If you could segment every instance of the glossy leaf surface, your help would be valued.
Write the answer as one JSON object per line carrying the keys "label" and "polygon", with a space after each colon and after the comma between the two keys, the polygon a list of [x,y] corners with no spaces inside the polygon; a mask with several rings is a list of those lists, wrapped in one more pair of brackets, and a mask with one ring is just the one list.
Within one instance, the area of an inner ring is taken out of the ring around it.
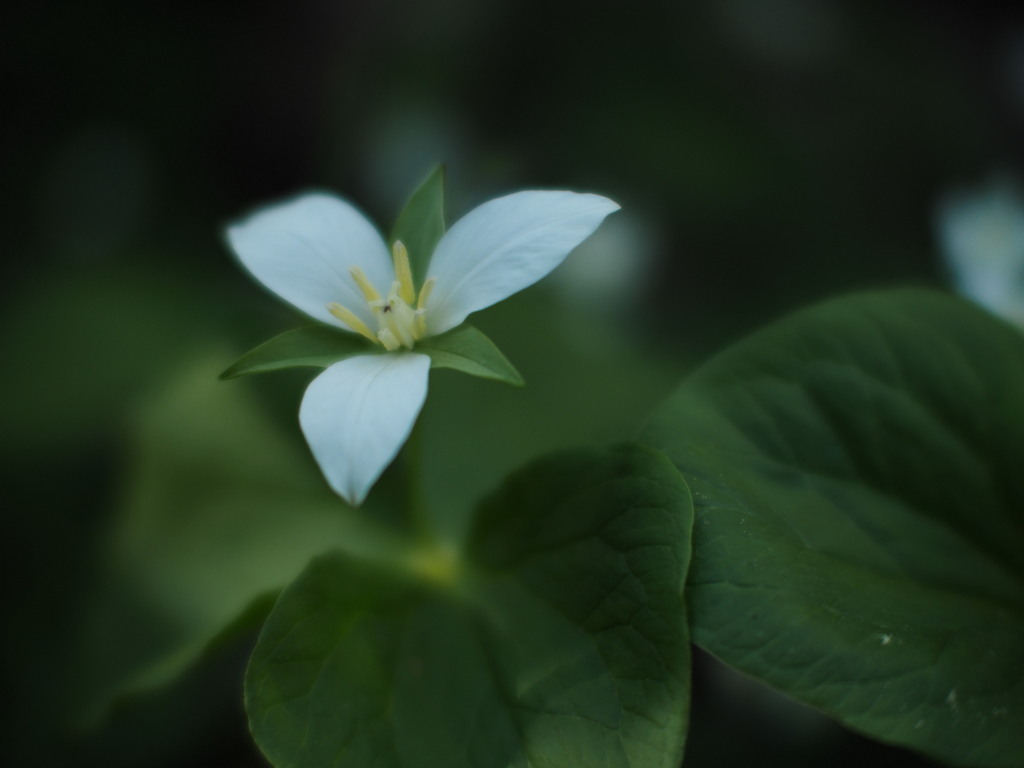
{"label": "glossy leaf surface", "polygon": [[331,765],[474,768],[623,766],[676,768],[680,759],[688,715],[689,659],[682,591],[688,559],[690,495],[672,465],[644,448],[566,453],[535,464],[513,477],[482,504],[464,556],[429,548],[410,550],[404,558],[385,561],[359,560],[337,553],[318,558],[281,596],[258,642],[247,676],[246,697],[252,731],[264,752],[278,768]]}
{"label": "glossy leaf surface", "polygon": [[695,499],[695,549],[689,597],[694,641],[734,666],[876,738],[914,748],[955,765],[1011,767],[1024,764],[1024,471],[1024,336],[965,302],[925,291],[897,291],[838,299],[787,318],[725,351],[694,374],[657,413],[643,433],[644,441],[665,451],[689,482]]}

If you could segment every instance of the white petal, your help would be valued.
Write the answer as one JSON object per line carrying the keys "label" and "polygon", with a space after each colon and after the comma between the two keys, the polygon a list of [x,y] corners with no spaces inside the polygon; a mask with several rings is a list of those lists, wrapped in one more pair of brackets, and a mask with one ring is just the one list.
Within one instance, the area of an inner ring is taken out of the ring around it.
{"label": "white petal", "polygon": [[373,320],[370,311],[349,272],[352,266],[360,267],[381,293],[386,293],[394,277],[389,251],[378,231],[358,210],[344,200],[325,193],[312,193],[258,211],[239,223],[229,227],[227,234],[231,246],[243,264],[263,285],[313,318],[348,329],[328,312],[327,305],[336,301],[349,309],[366,322]]}
{"label": "white petal", "polygon": [[428,328],[431,334],[441,333],[462,323],[468,314],[491,305],[536,282],[560,264],[568,253],[591,234],[606,216],[620,207],[613,201],[596,195],[559,191],[525,191],[492,200],[476,208],[452,226],[439,241],[426,274],[437,278],[427,309]]}
{"label": "white petal", "polygon": [[357,506],[364,500],[369,490],[396,455],[408,437],[426,397],[430,358],[424,355],[407,353],[356,356],[331,365],[310,384],[301,403],[299,415],[300,425],[315,458],[331,487],[351,504]]}

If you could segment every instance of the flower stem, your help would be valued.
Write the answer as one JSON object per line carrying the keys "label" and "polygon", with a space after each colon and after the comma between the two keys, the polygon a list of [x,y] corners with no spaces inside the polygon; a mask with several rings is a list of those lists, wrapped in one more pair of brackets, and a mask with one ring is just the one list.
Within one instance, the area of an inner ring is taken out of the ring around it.
{"label": "flower stem", "polygon": [[428,545],[436,543],[436,535],[427,508],[423,484],[422,422],[418,419],[403,449],[403,469],[405,477],[406,502],[404,519],[406,530],[415,540]]}

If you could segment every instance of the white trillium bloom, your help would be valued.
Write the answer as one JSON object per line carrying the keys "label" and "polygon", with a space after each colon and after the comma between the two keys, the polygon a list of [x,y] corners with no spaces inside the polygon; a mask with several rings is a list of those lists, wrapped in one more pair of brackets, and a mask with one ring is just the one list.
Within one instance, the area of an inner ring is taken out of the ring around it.
{"label": "white trillium bloom", "polygon": [[245,267],[267,288],[317,320],[366,337],[387,353],[354,356],[331,365],[308,386],[299,410],[300,425],[316,459],[331,487],[351,504],[358,505],[408,437],[426,397],[430,358],[415,351],[417,341],[456,328],[473,312],[489,306],[533,284],[554,269],[619,206],[605,197],[562,191],[525,191],[492,200],[474,209],[445,232],[430,259],[423,285],[415,286],[405,245],[396,241],[390,250],[374,226],[348,202],[329,194],[312,193],[260,211],[228,229],[229,243]]}
{"label": "white trillium bloom", "polygon": [[1024,328],[1024,199],[1013,180],[996,176],[986,187],[979,190],[949,194],[939,203],[936,222],[940,245],[953,278],[960,292],[997,314]]}

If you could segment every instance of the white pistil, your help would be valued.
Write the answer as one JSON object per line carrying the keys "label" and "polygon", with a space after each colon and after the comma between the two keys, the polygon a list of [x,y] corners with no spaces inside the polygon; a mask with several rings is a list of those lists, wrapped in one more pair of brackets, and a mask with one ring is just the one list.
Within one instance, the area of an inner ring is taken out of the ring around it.
{"label": "white pistil", "polygon": [[384,346],[387,351],[394,351],[400,348],[401,345],[393,333],[390,329],[385,328],[379,331],[376,340]]}
{"label": "white pistil", "polygon": [[[412,349],[417,341],[423,339],[427,333],[425,314],[427,301],[436,281],[433,277],[426,280],[417,296],[407,250],[400,241],[395,241],[392,251],[396,279],[391,285],[385,301],[360,267],[350,267],[350,274],[376,320],[377,328],[376,333],[352,311],[337,303],[332,303],[327,306],[329,312],[352,330],[381,345],[389,352],[403,348]],[[411,307],[415,302],[416,310]]]}
{"label": "white pistil", "polygon": [[401,297],[401,289],[399,281],[395,281],[392,286],[386,303],[379,318],[382,328],[389,330],[402,346],[412,349],[416,340],[415,334],[413,330],[414,322],[414,312]]}

